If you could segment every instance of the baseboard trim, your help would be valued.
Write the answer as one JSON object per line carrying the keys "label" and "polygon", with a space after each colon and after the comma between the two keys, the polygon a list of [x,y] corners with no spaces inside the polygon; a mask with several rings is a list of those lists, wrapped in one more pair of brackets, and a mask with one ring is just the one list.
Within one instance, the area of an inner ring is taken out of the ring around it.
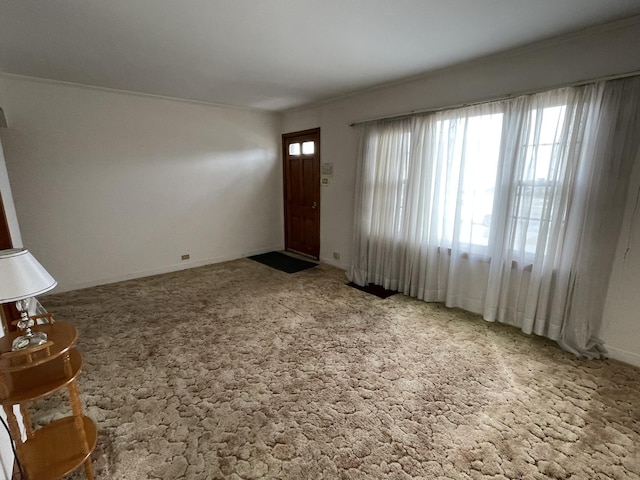
{"label": "baseboard trim", "polygon": [[[225,262],[273,251],[278,251],[283,250],[283,245],[276,245],[246,252],[219,256],[198,260],[185,261],[180,263],[167,265],[161,267],[109,277],[100,278],[86,282],[77,283],[68,286],[64,285],[57,287],[51,294],[61,293],[114,283],[140,278],[168,273],[193,268]],[[39,297],[44,297],[47,295],[42,295]]]}
{"label": "baseboard trim", "polygon": [[338,262],[334,259],[328,257],[324,257],[320,256],[319,262],[330,265],[346,271],[348,267],[348,266],[339,262]]}
{"label": "baseboard trim", "polygon": [[640,367],[640,354],[616,348],[605,344],[605,347],[608,353],[608,357],[612,359],[624,362],[635,366]]}

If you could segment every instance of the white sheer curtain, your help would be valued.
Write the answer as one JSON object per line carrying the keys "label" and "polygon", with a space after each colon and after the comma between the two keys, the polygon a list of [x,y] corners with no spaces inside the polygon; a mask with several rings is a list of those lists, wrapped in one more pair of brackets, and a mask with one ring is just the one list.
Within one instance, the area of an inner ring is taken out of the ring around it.
{"label": "white sheer curtain", "polygon": [[436,301],[482,314],[486,320],[515,324],[525,332],[551,337],[567,349],[582,355],[598,355],[597,332],[624,205],[627,181],[638,144],[640,79],[636,78],[566,89],[394,121],[363,125],[362,129],[357,178],[353,261],[348,277],[357,284],[375,283],[427,301]]}

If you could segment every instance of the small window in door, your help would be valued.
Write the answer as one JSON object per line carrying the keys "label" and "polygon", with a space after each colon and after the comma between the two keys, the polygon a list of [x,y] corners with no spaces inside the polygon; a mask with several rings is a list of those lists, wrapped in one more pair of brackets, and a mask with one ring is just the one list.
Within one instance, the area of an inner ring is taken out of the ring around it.
{"label": "small window in door", "polygon": [[302,154],[308,155],[309,154],[314,154],[315,150],[315,142],[313,141],[307,141],[302,143]]}
{"label": "small window in door", "polygon": [[289,145],[289,155],[294,156],[299,156],[301,151],[300,148],[300,143],[293,143]]}

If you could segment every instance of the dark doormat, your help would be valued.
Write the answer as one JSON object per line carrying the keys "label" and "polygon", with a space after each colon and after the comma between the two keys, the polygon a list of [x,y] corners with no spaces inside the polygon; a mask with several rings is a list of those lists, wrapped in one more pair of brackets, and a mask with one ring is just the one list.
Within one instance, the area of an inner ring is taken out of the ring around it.
{"label": "dark doormat", "polygon": [[278,252],[269,252],[267,253],[248,257],[248,258],[273,268],[288,273],[294,273],[315,267],[318,264],[303,260]]}
{"label": "dark doormat", "polygon": [[376,296],[380,298],[385,299],[391,296],[400,293],[397,291],[387,290],[381,286],[372,284],[367,284],[369,285],[363,287],[356,284],[351,282],[346,285]]}

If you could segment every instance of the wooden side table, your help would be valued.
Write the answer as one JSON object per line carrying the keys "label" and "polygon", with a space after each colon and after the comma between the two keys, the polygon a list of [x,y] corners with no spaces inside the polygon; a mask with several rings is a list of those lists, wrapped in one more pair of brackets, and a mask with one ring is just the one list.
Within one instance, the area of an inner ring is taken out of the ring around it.
{"label": "wooden side table", "polygon": [[[12,437],[16,444],[16,453],[28,480],[58,480],[84,464],[85,473],[88,480],[93,480],[93,471],[90,456],[96,445],[97,429],[93,420],[83,414],[76,380],[82,368],[82,356],[76,348],[77,332],[72,324],[64,322],[34,326],[33,330],[47,332],[48,340],[46,344],[11,353],[11,342],[21,332],[13,332],[0,339],[0,400],[7,416]],[[33,429],[27,406],[29,402],[56,392],[67,387],[72,415],[56,420],[37,430]],[[26,438],[23,442],[20,428],[13,409],[14,405],[19,405],[25,427]]]}

